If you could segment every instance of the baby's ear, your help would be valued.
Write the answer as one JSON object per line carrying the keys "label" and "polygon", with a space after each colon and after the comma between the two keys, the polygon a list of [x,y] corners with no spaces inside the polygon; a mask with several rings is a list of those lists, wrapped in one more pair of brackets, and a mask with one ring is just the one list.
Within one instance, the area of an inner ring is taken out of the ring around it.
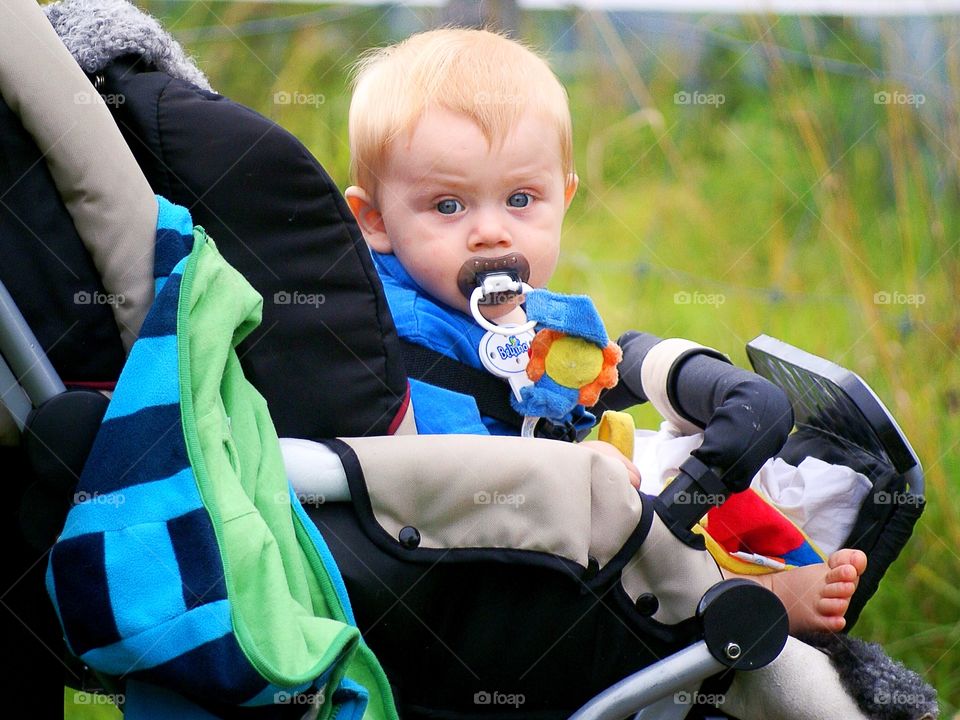
{"label": "baby's ear", "polygon": [[567,177],[564,190],[565,210],[568,209],[578,188],[579,183],[579,179],[576,173],[570,173]]}
{"label": "baby's ear", "polygon": [[386,232],[381,212],[376,207],[370,195],[363,189],[357,186],[352,186],[347,188],[344,194],[349,208],[357,221],[366,242],[375,251],[386,254],[392,253],[391,244]]}

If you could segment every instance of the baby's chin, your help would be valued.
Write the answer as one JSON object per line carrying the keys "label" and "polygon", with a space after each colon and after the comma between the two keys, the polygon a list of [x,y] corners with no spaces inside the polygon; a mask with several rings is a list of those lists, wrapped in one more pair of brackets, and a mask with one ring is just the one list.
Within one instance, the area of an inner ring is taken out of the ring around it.
{"label": "baby's chin", "polygon": [[496,321],[504,317],[510,313],[521,304],[523,297],[518,296],[508,301],[496,304],[486,305],[479,305],[480,311],[484,318],[492,322]]}

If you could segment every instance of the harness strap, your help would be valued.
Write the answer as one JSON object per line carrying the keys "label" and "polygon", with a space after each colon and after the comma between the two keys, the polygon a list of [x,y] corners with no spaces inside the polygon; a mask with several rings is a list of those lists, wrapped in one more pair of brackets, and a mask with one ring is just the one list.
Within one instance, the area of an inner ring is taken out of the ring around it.
{"label": "harness strap", "polygon": [[443,354],[401,338],[400,342],[403,356],[403,361],[409,377],[455,392],[473,397],[481,414],[490,417],[506,424],[519,431],[522,425],[523,417],[513,409],[509,402],[509,388],[505,381],[486,372],[461,363]]}
{"label": "harness strap", "polygon": [[[486,372],[461,363],[443,354],[401,338],[400,342],[404,365],[410,378],[422,381],[455,392],[473,397],[481,414],[504,423],[520,433],[524,417],[514,410],[509,401],[510,391],[505,381]],[[542,417],[537,424],[534,433],[536,437],[573,442],[578,440],[576,429],[571,421],[560,423]]]}

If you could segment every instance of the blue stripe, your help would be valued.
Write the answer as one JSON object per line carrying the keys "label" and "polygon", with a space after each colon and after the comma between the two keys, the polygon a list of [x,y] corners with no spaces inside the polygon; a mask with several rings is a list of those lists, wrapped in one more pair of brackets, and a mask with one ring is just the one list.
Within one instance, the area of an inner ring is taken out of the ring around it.
{"label": "blue stripe", "polygon": [[91,650],[80,657],[89,665],[107,674],[120,675],[157,666],[201,646],[231,633],[230,603],[226,600],[199,606],[181,616],[149,628],[135,637],[125,639],[109,646]]}
{"label": "blue stripe", "polygon": [[361,720],[369,701],[369,691],[363,686],[344,676],[332,699],[339,708],[336,712],[336,720]]}
{"label": "blue stripe", "polygon": [[103,421],[132,414],[149,406],[170,404],[179,402],[179,384],[177,338],[175,334],[160,336],[141,338],[134,344],[123,371],[131,379],[135,377],[139,379],[136,389],[120,383],[109,405]]}
{"label": "blue stripe", "polygon": [[107,570],[107,581],[116,624],[121,637],[133,637],[158,624],[185,613],[179,568],[167,530],[166,522],[146,525],[138,525],[104,535],[104,553]]}
{"label": "blue stripe", "polygon": [[66,637],[70,638],[70,645],[76,653],[81,654],[92,648],[108,645],[119,641],[121,637],[114,622],[104,562],[104,542],[102,534],[92,534],[60,541],[51,550],[50,558],[56,593],[52,599],[57,606]]}
{"label": "blue stripe", "polygon": [[[188,210],[184,207],[173,203],[161,196],[157,195],[158,207],[158,216],[157,221],[158,235],[163,231],[169,230],[174,231],[179,235],[192,237],[193,227],[192,220]],[[187,245],[187,253],[191,246]]]}
{"label": "blue stripe", "polygon": [[[123,488],[114,492],[95,495],[75,505],[69,514],[60,539],[66,539],[87,533],[116,531],[139,524],[164,523],[203,506],[192,469],[188,467],[170,477],[139,485]],[[78,499],[82,499],[82,493],[77,493]]]}
{"label": "blue stripe", "polygon": [[[51,558],[48,559],[45,575],[45,585],[48,596],[51,600],[56,616],[62,627],[64,622],[57,600],[56,586]],[[64,640],[68,650],[74,655],[78,654],[70,644],[70,638],[64,636]]]}
{"label": "blue stripe", "polygon": [[199,605],[228,598],[219,546],[212,524],[205,507],[201,507],[169,522],[167,528],[180,571],[184,605],[189,609]]}
{"label": "blue stripe", "polygon": [[182,272],[175,272],[169,276],[158,293],[142,326],[138,338],[176,334],[177,321],[180,287],[182,280]]}
{"label": "blue stripe", "polygon": [[[196,647],[167,661],[147,669],[135,672],[132,677],[161,686],[174,687],[188,697],[203,698],[206,706],[220,717],[243,717],[256,718],[264,716],[253,707],[240,715],[231,706],[243,704],[259,694],[270,684],[257,672],[239,645],[234,634],[230,632]],[[274,707],[272,712],[267,714],[264,720],[278,720]]]}
{"label": "blue stripe", "polygon": [[190,466],[184,439],[179,404],[149,407],[131,415],[107,421],[102,425],[78,485],[78,492],[103,495],[122,489],[172,476]]}
{"label": "blue stripe", "polygon": [[154,266],[154,278],[160,278],[170,275],[175,267],[184,256],[189,254],[193,243],[192,227],[187,234],[178,229],[166,228],[158,228],[156,235]]}
{"label": "blue stripe", "polygon": [[315,547],[339,599],[348,623],[353,626],[357,626],[343,578],[333,556],[315,523],[310,520],[299,501],[291,485],[290,490],[292,507],[297,518]]}

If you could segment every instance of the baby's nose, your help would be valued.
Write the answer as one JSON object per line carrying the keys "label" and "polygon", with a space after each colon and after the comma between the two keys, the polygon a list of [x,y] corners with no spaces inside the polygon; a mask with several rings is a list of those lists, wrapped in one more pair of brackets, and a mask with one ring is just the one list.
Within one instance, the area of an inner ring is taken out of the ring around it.
{"label": "baby's nose", "polygon": [[475,250],[490,247],[509,247],[512,243],[510,232],[504,223],[495,217],[493,213],[479,215],[476,222],[471,229],[468,240],[469,250]]}

